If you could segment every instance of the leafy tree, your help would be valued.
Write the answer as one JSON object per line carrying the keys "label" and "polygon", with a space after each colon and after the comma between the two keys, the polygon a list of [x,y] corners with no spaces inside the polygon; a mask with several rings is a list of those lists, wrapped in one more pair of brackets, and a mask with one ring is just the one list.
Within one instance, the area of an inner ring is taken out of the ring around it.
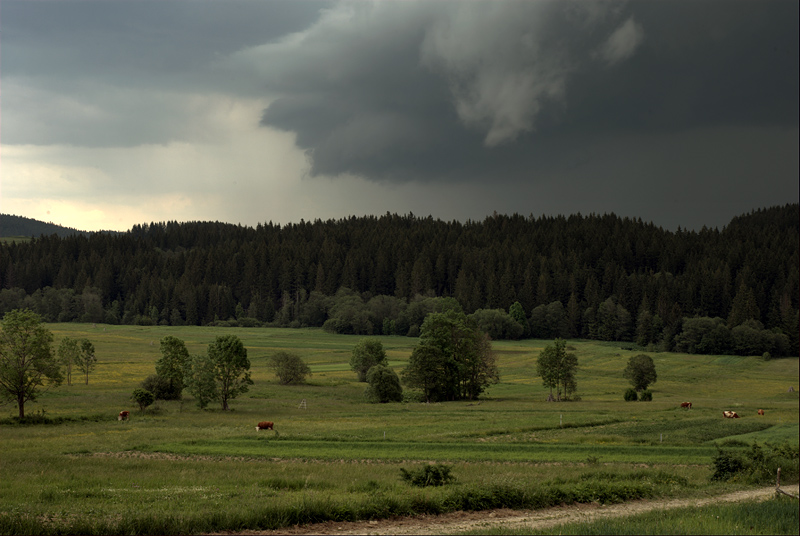
{"label": "leafy tree", "polygon": [[184,341],[172,336],[168,336],[161,339],[160,344],[160,348],[162,356],[156,363],[156,374],[166,380],[169,384],[169,398],[164,399],[180,399],[182,390],[184,387],[184,372],[189,356]]}
{"label": "leafy tree", "polygon": [[555,400],[561,401],[562,392],[565,399],[569,399],[569,393],[576,391],[577,387],[575,376],[578,364],[577,358],[574,354],[566,352],[566,342],[562,339],[555,339],[554,343],[545,347],[540,354],[537,360],[537,375],[541,377],[544,385],[550,388],[550,400],[553,400],[553,389],[557,390]]}
{"label": "leafy tree", "polygon": [[132,394],[131,399],[139,405],[140,411],[144,411],[145,408],[153,404],[156,398],[153,393],[145,389],[141,388],[136,388]]}
{"label": "leafy tree", "polygon": [[390,368],[386,366],[378,364],[370,368],[367,374],[367,380],[368,386],[365,392],[366,399],[372,402],[382,403],[393,402],[400,402],[403,398],[403,394],[398,375]]}
{"label": "leafy tree", "polygon": [[228,401],[248,391],[248,386],[253,384],[250,375],[250,362],[247,356],[247,352],[241,340],[235,335],[217,336],[215,341],[208,346],[208,356],[214,364],[214,376],[217,386],[218,397],[224,411],[229,409]]}
{"label": "leafy tree", "polygon": [[353,371],[357,372],[359,382],[367,382],[367,373],[374,365],[388,365],[386,353],[379,339],[371,338],[366,338],[359,341],[353,349],[350,361],[350,366]]}
{"label": "leafy tree", "polygon": [[197,406],[201,409],[206,408],[210,402],[218,398],[218,393],[217,384],[215,378],[215,364],[208,355],[193,355],[186,362],[183,375],[185,387],[197,402]]}
{"label": "leafy tree", "polygon": [[524,331],[523,325],[516,321],[507,313],[501,309],[479,309],[469,316],[474,319],[479,329],[489,335],[492,340],[510,339],[519,339],[522,335]]}
{"label": "leafy tree", "polygon": [[311,375],[310,367],[296,354],[285,352],[278,352],[269,359],[268,365],[275,373],[278,378],[280,384],[286,385],[303,383],[307,376]]}
{"label": "leafy tree", "polygon": [[0,324],[0,397],[17,402],[20,420],[25,417],[24,406],[26,402],[35,400],[44,389],[45,384],[59,386],[63,380],[59,364],[52,351],[51,346],[53,339],[52,333],[43,326],[40,315],[27,310],[14,310],[5,314]]}
{"label": "leafy tree", "polygon": [[172,385],[167,378],[164,377],[157,374],[148,375],[141,383],[139,387],[152,393],[156,400],[175,400],[180,398],[180,392],[176,393]]}
{"label": "leafy tree", "polygon": [[649,385],[657,381],[657,375],[654,363],[652,357],[644,354],[640,354],[629,358],[627,365],[623,372],[623,377],[629,381],[634,389],[638,392],[646,390]]}
{"label": "leafy tree", "polygon": [[442,313],[433,313],[428,315],[422,325],[419,345],[413,350],[407,367],[403,372],[404,381],[408,386],[421,388],[427,401],[442,400],[476,399],[487,386],[497,382],[499,378],[496,362],[487,336],[479,330],[474,320],[469,318],[462,312],[455,310],[449,310]]}
{"label": "leafy tree", "polygon": [[71,386],[72,367],[78,360],[80,352],[78,341],[65,336],[60,343],[57,351],[59,363],[63,366],[68,387],[70,384]]}
{"label": "leafy tree", "polygon": [[81,339],[80,346],[81,350],[78,356],[76,363],[78,368],[85,376],[85,384],[88,385],[89,373],[95,368],[97,361],[95,354],[95,349],[93,343],[87,339]]}

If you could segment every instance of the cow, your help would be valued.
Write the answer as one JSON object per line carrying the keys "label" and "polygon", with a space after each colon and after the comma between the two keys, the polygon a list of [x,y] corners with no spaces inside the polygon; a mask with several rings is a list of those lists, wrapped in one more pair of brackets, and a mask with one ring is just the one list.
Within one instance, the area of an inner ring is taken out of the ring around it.
{"label": "cow", "polygon": [[759,409],[757,413],[759,414],[757,415],[763,416],[765,413],[763,409]]}
{"label": "cow", "polygon": [[118,416],[118,420],[121,421],[127,421],[129,417],[129,411],[121,411]]}
{"label": "cow", "polygon": [[261,423],[260,421],[256,427],[257,432],[258,431],[263,430],[274,430],[273,426],[275,426],[273,422],[266,421],[262,421]]}
{"label": "cow", "polygon": [[684,402],[679,406],[682,408],[686,408],[691,409],[692,407],[692,403],[690,402]]}
{"label": "cow", "polygon": [[723,417],[726,418],[739,418],[739,415],[734,411],[723,411]]}

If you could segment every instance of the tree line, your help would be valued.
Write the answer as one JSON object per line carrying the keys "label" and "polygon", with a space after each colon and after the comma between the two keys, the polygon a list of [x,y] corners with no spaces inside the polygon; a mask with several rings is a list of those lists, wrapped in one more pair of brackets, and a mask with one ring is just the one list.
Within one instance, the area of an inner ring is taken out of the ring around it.
{"label": "tree line", "polygon": [[418,335],[426,314],[445,310],[452,299],[494,339],[528,337],[615,340],[696,353],[798,354],[798,273],[798,204],[755,210],[735,218],[722,229],[668,231],[642,220],[606,215],[539,217],[495,214],[482,221],[453,222],[392,214],[290,224],[260,224],[256,228],[213,222],[167,222],[137,225],[126,233],[40,237],[26,243],[0,243],[0,313],[28,307],[50,322],[73,321],[163,325],[320,326],[337,333]]}

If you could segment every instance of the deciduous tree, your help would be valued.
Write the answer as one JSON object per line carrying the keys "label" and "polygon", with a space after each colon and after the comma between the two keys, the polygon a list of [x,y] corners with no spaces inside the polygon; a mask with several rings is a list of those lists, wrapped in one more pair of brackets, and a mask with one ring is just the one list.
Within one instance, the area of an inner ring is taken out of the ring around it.
{"label": "deciduous tree", "polygon": [[280,384],[286,385],[303,383],[308,375],[311,375],[310,367],[303,361],[301,357],[295,354],[286,352],[278,352],[270,358],[268,365],[275,373],[278,378]]}
{"label": "deciduous tree", "polygon": [[80,352],[77,359],[76,364],[79,370],[84,374],[85,380],[85,384],[88,385],[89,374],[95,368],[97,361],[95,354],[95,346],[87,339],[82,339],[80,343]]}
{"label": "deciduous tree", "polygon": [[39,315],[27,309],[25,310],[14,310],[5,314],[0,324],[0,396],[17,403],[20,419],[25,418],[24,407],[26,402],[35,400],[47,387],[60,385],[63,379],[59,364],[52,351],[51,346],[53,339],[52,333],[43,326]]}
{"label": "deciduous tree", "polygon": [[384,351],[381,341],[375,338],[366,338],[359,341],[355,346],[352,351],[350,362],[351,369],[357,373],[359,382],[367,382],[367,373],[374,365],[388,365],[385,349]]}
{"label": "deciduous tree", "polygon": [[537,373],[542,379],[544,385],[550,388],[550,399],[553,399],[553,389],[557,390],[555,400],[561,401],[562,392],[567,400],[570,392],[576,391],[577,387],[575,376],[578,364],[577,358],[574,354],[566,352],[566,342],[562,339],[555,339],[554,343],[545,347],[540,354],[537,360]]}
{"label": "deciduous tree", "polygon": [[630,358],[623,373],[623,377],[628,380],[636,391],[639,392],[646,390],[649,385],[657,381],[657,375],[654,363],[652,357],[644,354],[639,354]]}
{"label": "deciduous tree", "polygon": [[208,356],[214,365],[214,376],[217,387],[218,397],[222,405],[223,410],[229,410],[228,402],[239,395],[245,393],[253,383],[250,374],[250,362],[247,356],[247,351],[239,338],[235,335],[217,336],[215,341],[208,346]]}
{"label": "deciduous tree", "polygon": [[403,400],[403,394],[398,375],[392,369],[387,366],[381,365],[375,365],[368,370],[367,379],[368,386],[365,392],[365,396],[369,401],[378,403],[399,402]]}
{"label": "deciduous tree", "polygon": [[452,309],[442,313],[431,313],[426,317],[421,329],[420,344],[413,350],[407,367],[403,372],[404,381],[408,386],[421,388],[427,401],[470,399],[476,398],[490,385],[497,382],[499,378],[495,359],[487,336],[477,328],[475,321],[469,318],[462,312]]}

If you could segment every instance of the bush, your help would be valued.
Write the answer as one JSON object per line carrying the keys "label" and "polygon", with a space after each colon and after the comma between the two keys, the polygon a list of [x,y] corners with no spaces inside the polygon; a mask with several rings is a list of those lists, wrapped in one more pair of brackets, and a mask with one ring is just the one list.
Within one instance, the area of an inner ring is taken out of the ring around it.
{"label": "bush", "polygon": [[648,390],[643,390],[639,398],[640,401],[652,401],[652,392]]}
{"label": "bush", "polygon": [[149,376],[139,384],[141,388],[152,393],[156,400],[180,400],[182,395],[182,385],[174,384],[168,379],[159,375],[155,374]]}
{"label": "bush", "polygon": [[298,355],[285,352],[278,352],[270,358],[268,364],[269,368],[273,369],[280,383],[284,385],[303,383],[307,376],[311,376],[311,371],[309,367]]}
{"label": "bush", "polygon": [[743,479],[751,483],[759,483],[764,484],[775,481],[777,469],[781,467],[782,477],[786,482],[796,481],[798,477],[798,449],[786,443],[778,446],[767,444],[763,447],[753,442],[746,456],[742,457],[730,451],[724,451],[718,447],[718,452],[713,461],[714,471],[711,477],[712,480],[736,480]]}
{"label": "bush", "polygon": [[635,389],[631,388],[630,388],[625,391],[624,398],[625,401],[637,401],[638,399],[638,395]]}
{"label": "bush", "polygon": [[455,479],[450,473],[453,467],[443,464],[434,464],[432,465],[427,465],[419,469],[409,471],[403,468],[400,469],[402,479],[410,484],[418,487],[433,486],[442,486],[451,483]]}
{"label": "bush", "polygon": [[140,411],[144,411],[145,408],[149,406],[155,401],[155,397],[152,392],[140,388],[136,388],[132,394],[131,399],[139,405]]}
{"label": "bush", "polygon": [[376,403],[399,402],[403,400],[403,392],[399,378],[395,372],[387,366],[381,365],[376,365],[371,367],[366,375],[366,380],[369,384],[365,392],[366,398],[371,402]]}

